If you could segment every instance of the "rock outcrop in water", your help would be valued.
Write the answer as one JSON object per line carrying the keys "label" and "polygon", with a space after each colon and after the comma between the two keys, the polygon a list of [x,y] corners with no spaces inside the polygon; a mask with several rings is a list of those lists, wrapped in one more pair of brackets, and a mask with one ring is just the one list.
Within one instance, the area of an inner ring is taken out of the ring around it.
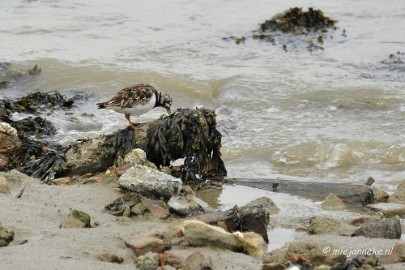
{"label": "rock outcrop in water", "polygon": [[[327,37],[325,34],[330,30],[336,30],[336,21],[324,15],[324,13],[321,9],[308,8],[308,11],[303,11],[303,9],[298,7],[293,7],[259,24],[259,29],[254,31],[251,35],[239,37],[235,37],[223,38],[226,40],[235,40],[236,44],[244,43],[250,39],[262,41],[270,43],[273,45],[282,44],[282,48],[286,51],[291,47],[297,48],[303,45],[309,50],[311,51],[319,49],[323,50],[323,44]],[[342,35],[345,36],[345,29],[344,31]]]}
{"label": "rock outcrop in water", "polygon": [[260,24],[260,30],[263,32],[268,32],[281,31],[285,33],[302,34],[309,32],[323,31],[327,31],[328,28],[334,27],[336,21],[326,17],[321,9],[308,8],[308,11],[303,11],[302,8],[294,7],[280,14],[276,15],[270,19]]}

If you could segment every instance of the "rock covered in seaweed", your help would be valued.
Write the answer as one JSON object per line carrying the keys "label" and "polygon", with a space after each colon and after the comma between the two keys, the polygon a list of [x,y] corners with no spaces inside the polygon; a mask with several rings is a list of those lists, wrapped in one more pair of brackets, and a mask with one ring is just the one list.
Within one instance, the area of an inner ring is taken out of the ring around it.
{"label": "rock covered in seaweed", "polygon": [[335,25],[336,21],[326,17],[321,9],[308,8],[308,11],[303,11],[302,8],[294,7],[287,10],[282,13],[276,15],[270,19],[260,24],[260,29],[262,32],[271,31],[279,31],[291,33],[301,33],[305,31],[309,32],[312,31],[316,31],[325,30]]}
{"label": "rock covered in seaweed", "polygon": [[147,135],[147,141],[146,150],[147,158],[158,166],[169,166],[170,162],[181,158],[185,158],[184,164],[182,170],[182,177],[183,181],[192,180],[196,180],[194,176],[198,174],[203,177],[210,176],[226,176],[227,172],[220,153],[221,143],[221,135],[216,126],[216,116],[214,111],[209,110],[202,108],[198,109],[179,109],[171,115],[150,128]]}
{"label": "rock covered in seaweed", "polygon": [[[224,40],[234,40],[236,44],[246,43],[250,39],[267,42],[273,45],[281,44],[284,51],[287,51],[292,48],[306,47],[309,51],[320,50],[324,50],[323,46],[324,42],[328,37],[325,33],[331,30],[336,30],[336,20],[330,18],[325,16],[322,10],[313,8],[311,7],[306,11],[299,7],[292,7],[285,11],[276,15],[265,21],[259,24],[259,29],[252,31],[251,35],[236,37],[235,36],[224,38]],[[346,31],[344,28],[342,36],[346,36]]]}

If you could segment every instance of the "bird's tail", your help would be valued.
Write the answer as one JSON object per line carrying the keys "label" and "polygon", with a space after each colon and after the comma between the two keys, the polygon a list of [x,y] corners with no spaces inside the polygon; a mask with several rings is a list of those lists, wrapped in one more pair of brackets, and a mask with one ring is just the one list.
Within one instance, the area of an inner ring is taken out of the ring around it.
{"label": "bird's tail", "polygon": [[103,103],[99,103],[95,104],[99,107],[97,108],[100,109],[106,108],[105,103],[106,102],[101,102]]}

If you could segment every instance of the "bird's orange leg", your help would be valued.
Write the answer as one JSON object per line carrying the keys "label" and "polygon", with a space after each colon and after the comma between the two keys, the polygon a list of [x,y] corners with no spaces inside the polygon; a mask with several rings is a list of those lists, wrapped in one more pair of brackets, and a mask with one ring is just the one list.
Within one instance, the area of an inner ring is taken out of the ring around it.
{"label": "bird's orange leg", "polygon": [[126,112],[125,117],[128,121],[129,125],[131,128],[131,129],[135,130],[135,126],[134,125],[131,121],[130,119],[130,115],[131,114],[127,113]]}

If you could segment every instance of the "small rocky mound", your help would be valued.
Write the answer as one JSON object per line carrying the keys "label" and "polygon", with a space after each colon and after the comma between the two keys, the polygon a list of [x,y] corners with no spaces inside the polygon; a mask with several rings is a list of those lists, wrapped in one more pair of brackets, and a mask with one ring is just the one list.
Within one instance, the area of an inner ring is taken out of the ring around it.
{"label": "small rocky mound", "polygon": [[[319,50],[323,50],[323,45],[328,36],[325,34],[330,30],[336,30],[335,22],[337,21],[325,16],[323,11],[319,9],[315,9],[311,7],[306,11],[298,7],[294,7],[274,16],[270,19],[259,24],[259,29],[253,31],[252,35],[237,37],[234,36],[225,38],[223,40],[234,40],[236,44],[246,43],[251,37],[251,39],[269,43],[273,45],[281,44],[284,51],[286,51],[291,48],[305,47],[310,51]],[[343,29],[342,36],[346,37],[346,31]]]}
{"label": "small rocky mound", "polygon": [[309,32],[323,31],[335,26],[336,21],[326,17],[321,9],[308,8],[308,11],[303,11],[302,8],[294,7],[286,11],[273,17],[269,20],[267,20],[263,23],[260,24],[260,29],[262,32],[271,31],[280,31],[289,33],[300,34],[306,31]]}

